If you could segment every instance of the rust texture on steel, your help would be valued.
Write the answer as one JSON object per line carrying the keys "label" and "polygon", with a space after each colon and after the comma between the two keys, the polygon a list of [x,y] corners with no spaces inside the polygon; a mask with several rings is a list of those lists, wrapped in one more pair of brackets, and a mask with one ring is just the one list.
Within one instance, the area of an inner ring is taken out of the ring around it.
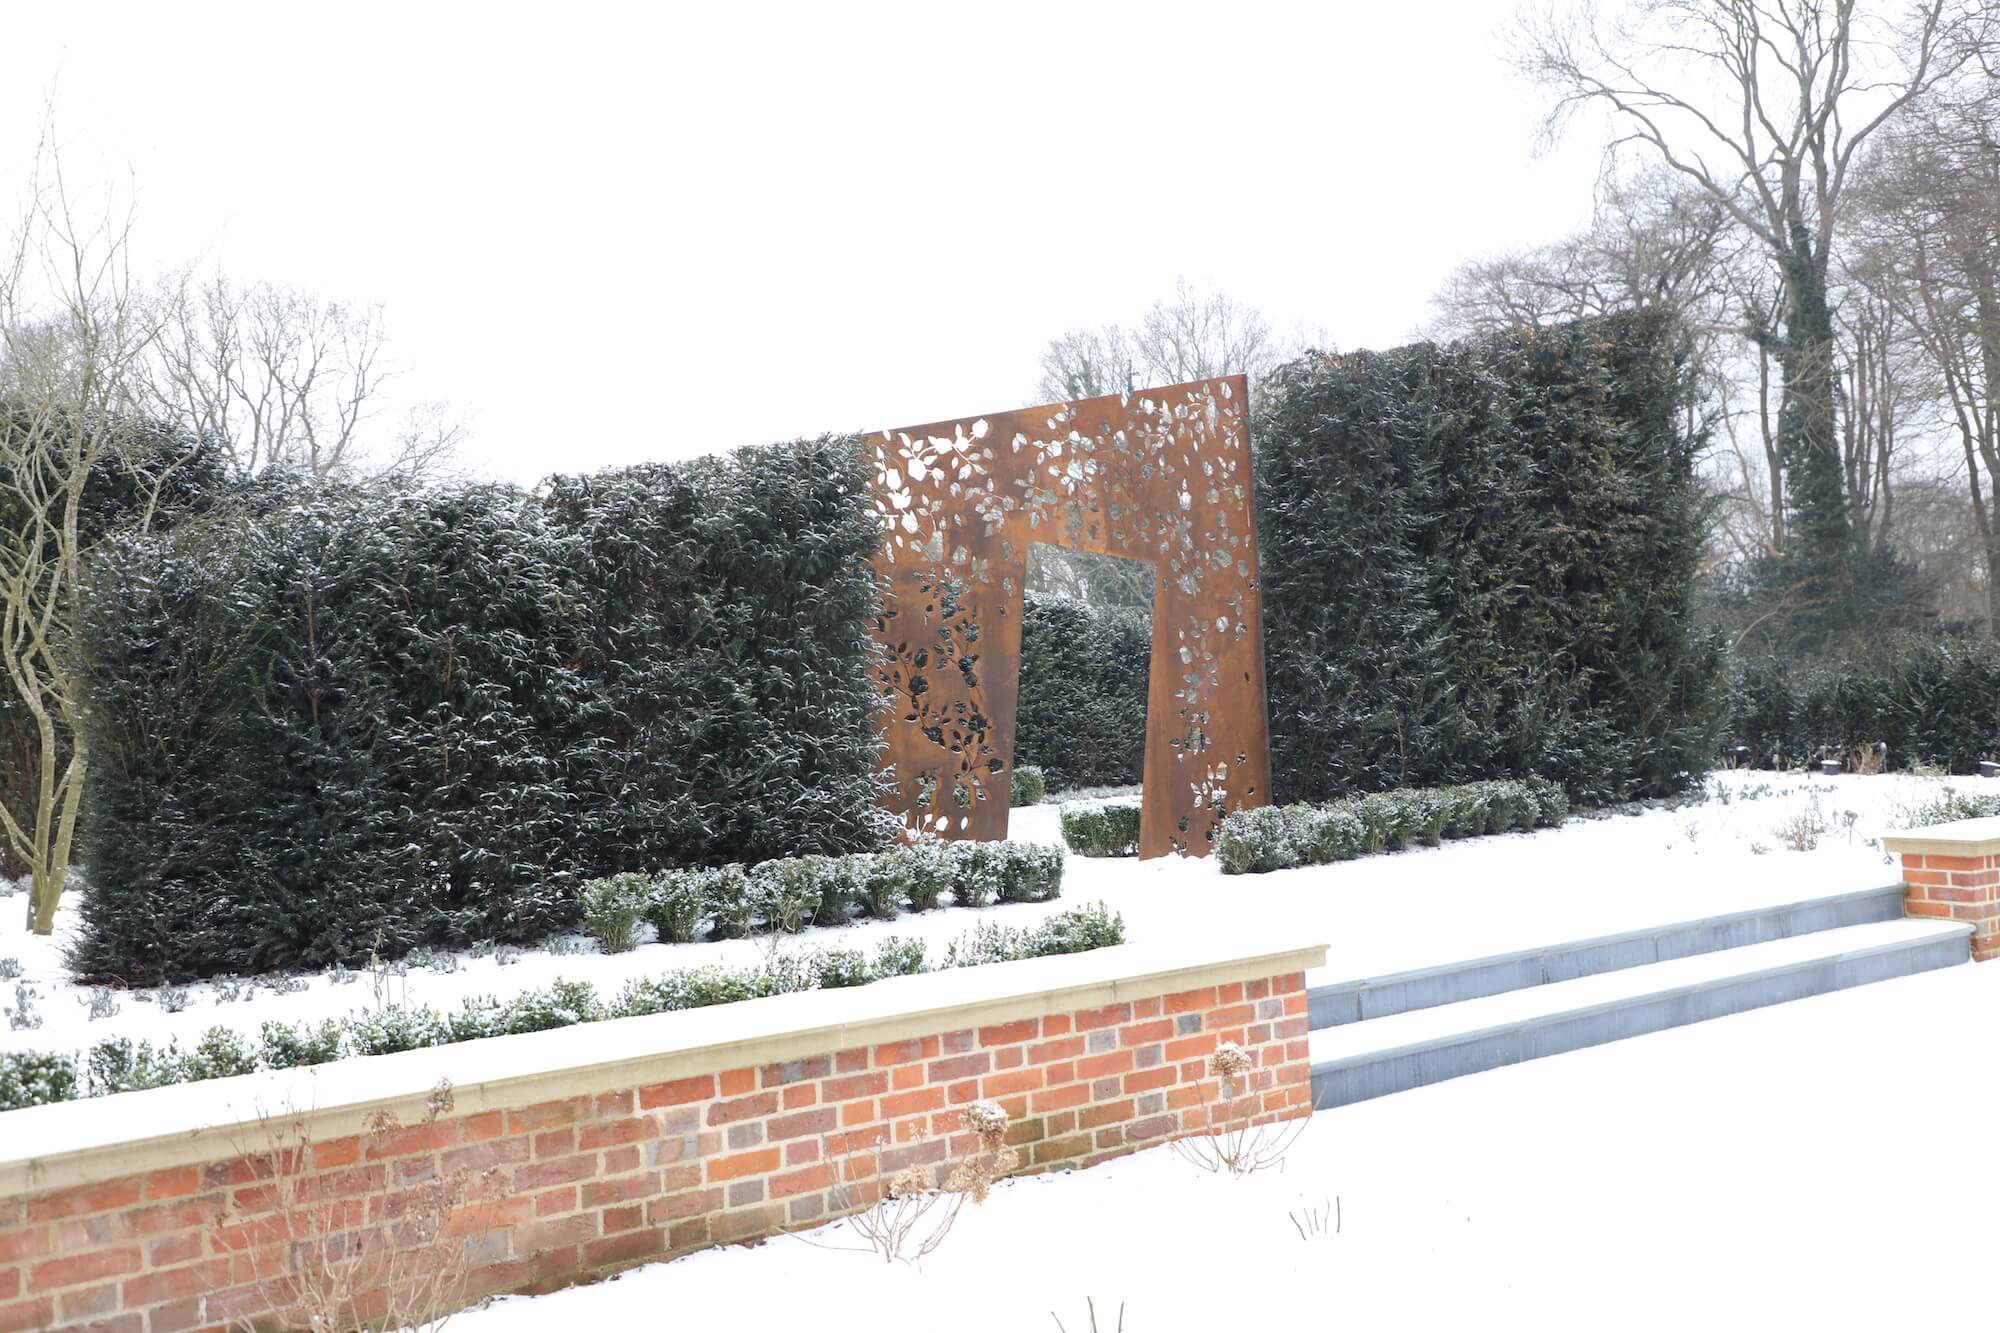
{"label": "rust texture on steel", "polygon": [[885,702],[886,802],[911,828],[957,839],[1002,839],[1008,826],[1026,560],[1034,542],[1149,563],[1155,570],[1140,856],[1209,853],[1222,814],[1268,803],[1270,776],[1245,377],[1234,376],[883,432],[875,437],[875,506],[888,536],[876,565],[883,589],[878,680]]}

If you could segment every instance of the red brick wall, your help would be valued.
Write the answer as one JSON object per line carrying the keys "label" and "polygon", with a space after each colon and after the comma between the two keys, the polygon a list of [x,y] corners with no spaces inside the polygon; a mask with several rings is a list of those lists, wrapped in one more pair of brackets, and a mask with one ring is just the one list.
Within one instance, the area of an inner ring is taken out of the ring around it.
{"label": "red brick wall", "polygon": [[[815,1223],[873,1200],[878,1182],[915,1163],[956,1160],[973,1149],[958,1108],[984,1097],[1008,1110],[1023,1172],[1094,1163],[1229,1118],[1279,1119],[1308,1113],[1310,1094],[1304,974],[1294,974],[817,1055],[768,1066],[733,1068],[566,1100],[438,1118],[416,1125],[180,1167],[0,1202],[0,1331],[87,1328],[152,1333],[210,1327],[270,1308],[319,1246],[357,1235],[448,1247],[469,1273],[469,1294],[543,1290],[647,1260]],[[438,1239],[402,1237],[419,1191],[442,1180],[461,1183]],[[1224,1102],[1207,1060],[1222,1041],[1245,1045],[1258,1064],[1240,1097]]]}
{"label": "red brick wall", "polygon": [[1971,950],[1975,961],[1988,961],[2000,955],[2000,855],[1961,856],[1908,853],[1902,856],[1905,916],[1940,918],[1972,923],[1975,929]]}

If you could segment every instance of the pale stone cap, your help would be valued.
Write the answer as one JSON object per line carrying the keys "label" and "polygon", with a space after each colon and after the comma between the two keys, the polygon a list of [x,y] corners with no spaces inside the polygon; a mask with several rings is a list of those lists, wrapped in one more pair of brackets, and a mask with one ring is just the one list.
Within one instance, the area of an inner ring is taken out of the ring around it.
{"label": "pale stone cap", "polygon": [[2000,854],[2000,816],[1954,821],[1913,830],[1883,835],[1882,843],[1886,851],[1898,855],[1916,854],[1973,857]]}

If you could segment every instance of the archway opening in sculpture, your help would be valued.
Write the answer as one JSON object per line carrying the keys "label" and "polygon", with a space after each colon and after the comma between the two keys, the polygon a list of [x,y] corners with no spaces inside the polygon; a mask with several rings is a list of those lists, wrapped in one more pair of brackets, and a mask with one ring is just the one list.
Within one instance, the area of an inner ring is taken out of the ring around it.
{"label": "archway opening in sculpture", "polygon": [[1143,777],[1154,595],[1153,564],[1038,542],[1029,547],[1013,763],[1041,768],[1053,798],[1076,791],[1109,796],[1107,789],[1139,789]]}

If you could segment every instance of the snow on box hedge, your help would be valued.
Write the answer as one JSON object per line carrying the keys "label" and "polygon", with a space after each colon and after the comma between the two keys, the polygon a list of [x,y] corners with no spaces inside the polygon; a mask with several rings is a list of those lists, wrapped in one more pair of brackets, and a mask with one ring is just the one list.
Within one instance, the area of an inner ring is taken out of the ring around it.
{"label": "snow on box hedge", "polygon": [[1398,790],[1342,799],[1324,805],[1298,804],[1232,812],[1221,823],[1215,852],[1223,874],[1259,873],[1307,865],[1326,864],[1418,844],[1432,846],[1440,840],[1559,825],[1569,816],[1568,800],[1560,784],[1539,778],[1487,781],[1442,788]]}
{"label": "snow on box hedge", "polygon": [[1121,802],[1075,802],[1065,804],[1059,808],[1059,827],[1067,847],[1078,855],[1097,857],[1129,857],[1137,855],[1142,813],[1141,805]]}
{"label": "snow on box hedge", "polygon": [[660,941],[683,943],[695,940],[706,922],[709,939],[743,937],[759,920],[772,932],[793,933],[808,925],[845,925],[857,910],[874,919],[893,920],[905,910],[935,910],[949,891],[956,906],[979,907],[997,902],[1036,903],[1055,900],[1062,892],[1065,853],[1061,847],[1009,841],[943,843],[928,837],[910,846],[844,856],[809,856],[744,865],[668,870],[652,876],[631,872],[589,882],[582,889],[582,924],[610,953],[632,947],[640,921],[652,922]]}
{"label": "snow on box hedge", "polygon": [[80,1055],[59,1051],[0,1051],[0,1112],[34,1105],[225,1077],[266,1069],[289,1068],[674,1010],[699,1008],[797,991],[858,986],[891,977],[1093,950],[1125,942],[1123,917],[1102,904],[1057,913],[1034,927],[1018,928],[985,921],[948,945],[934,960],[923,940],[891,936],[878,941],[871,955],[841,945],[777,953],[759,964],[737,967],[716,964],[632,979],[614,997],[602,998],[590,981],[561,980],[508,997],[470,996],[448,1014],[427,1006],[386,1005],[307,1025],[265,1022],[256,1041],[222,1025],[210,1028],[192,1048],[120,1038],[102,1039]]}
{"label": "snow on box hedge", "polygon": [[85,976],[134,983],[330,964],[483,940],[532,941],[575,922],[580,883],[624,870],[872,849],[883,839],[874,804],[869,560],[880,534],[866,501],[867,473],[852,440],[831,437],[708,459],[551,480],[542,499],[508,487],[295,486],[252,513],[210,518],[155,539],[119,541],[98,564],[78,636],[92,705],[83,853],[89,886],[75,962]]}

